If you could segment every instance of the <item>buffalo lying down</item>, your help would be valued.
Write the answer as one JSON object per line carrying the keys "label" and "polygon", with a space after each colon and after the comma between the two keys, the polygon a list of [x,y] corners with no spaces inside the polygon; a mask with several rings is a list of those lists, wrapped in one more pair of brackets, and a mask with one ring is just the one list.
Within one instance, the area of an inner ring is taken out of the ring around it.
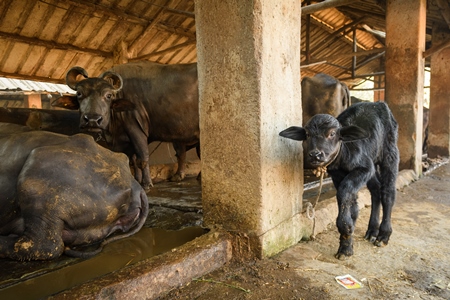
{"label": "buffalo lying down", "polygon": [[[148,144],[154,141],[171,142],[176,152],[178,163],[178,168],[171,181],[181,181],[185,176],[185,165],[186,151],[196,146],[199,157],[199,121],[197,64],[165,65],[144,61],[119,65],[97,77],[88,78],[87,72],[82,67],[74,67],[67,72],[66,82],[69,87],[76,91],[76,95],[60,97],[53,102],[53,106],[80,111],[80,129],[92,132],[98,132],[103,134],[110,150],[126,153],[132,160],[136,178],[146,190],[152,185],[148,166],[149,154]],[[80,81],[77,77],[84,77]]]}
{"label": "buffalo lying down", "polygon": [[[336,118],[325,114],[316,115],[306,123],[305,127],[291,127],[281,132],[281,136],[300,141],[306,140],[306,160],[317,168],[326,168],[331,177],[337,192],[338,209],[339,211],[336,223],[340,234],[340,244],[336,257],[340,259],[353,254],[352,236],[358,214],[357,199],[357,193],[365,184],[370,191],[372,204],[371,214],[365,238],[379,246],[388,243],[392,231],[391,222],[391,214],[396,192],[395,185],[398,172],[399,156],[399,151],[397,147],[398,125],[386,104],[382,102],[375,103],[359,103],[351,106]],[[381,224],[379,218],[381,205],[383,214]]]}
{"label": "buffalo lying down", "polygon": [[[143,189],[130,173],[127,157],[123,154],[112,152],[96,144],[92,137],[82,134],[67,136],[41,131],[30,131],[24,127],[13,124],[0,123],[0,257],[18,260],[48,260],[57,258],[64,253],[78,257],[88,257],[101,251],[102,246],[112,241],[129,236],[140,230],[146,219],[148,212],[148,199]],[[101,242],[97,249],[89,252],[79,251],[74,248]],[[110,236],[117,231],[124,232]]]}

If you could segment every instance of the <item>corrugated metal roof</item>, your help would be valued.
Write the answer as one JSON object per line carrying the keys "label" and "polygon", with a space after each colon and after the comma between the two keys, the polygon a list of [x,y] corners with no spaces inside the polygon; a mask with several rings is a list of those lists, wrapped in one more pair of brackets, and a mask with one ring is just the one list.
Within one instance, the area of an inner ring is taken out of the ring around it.
{"label": "corrugated metal roof", "polygon": [[74,91],[64,84],[57,84],[44,82],[40,82],[28,80],[22,80],[7,78],[0,77],[0,91],[18,91],[29,92],[33,91],[36,92],[65,93],[69,93],[73,94]]}

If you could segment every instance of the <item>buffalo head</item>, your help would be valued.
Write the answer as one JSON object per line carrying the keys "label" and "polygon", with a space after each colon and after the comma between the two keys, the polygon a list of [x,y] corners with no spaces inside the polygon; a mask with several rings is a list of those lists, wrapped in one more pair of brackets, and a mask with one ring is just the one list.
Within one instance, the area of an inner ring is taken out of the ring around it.
{"label": "buffalo head", "polygon": [[304,128],[295,126],[290,127],[284,130],[279,133],[280,136],[299,141],[305,141],[305,160],[314,168],[327,166],[338,156],[342,142],[349,142],[366,138],[368,137],[368,133],[360,127],[352,125],[348,126],[342,126],[337,119],[330,115],[326,114],[318,114],[311,118],[306,124]]}
{"label": "buffalo head", "polygon": [[80,111],[80,129],[95,132],[107,129],[111,116],[111,110],[116,111],[124,111],[134,109],[134,105],[129,101],[119,98],[117,94],[121,91],[123,84],[123,80],[119,74],[109,71],[105,72],[98,77],[89,78],[87,72],[82,68],[77,66],[70,69],[66,75],[66,84],[77,93],[74,95],[66,95],[59,98],[52,102],[52,106],[57,107]]}

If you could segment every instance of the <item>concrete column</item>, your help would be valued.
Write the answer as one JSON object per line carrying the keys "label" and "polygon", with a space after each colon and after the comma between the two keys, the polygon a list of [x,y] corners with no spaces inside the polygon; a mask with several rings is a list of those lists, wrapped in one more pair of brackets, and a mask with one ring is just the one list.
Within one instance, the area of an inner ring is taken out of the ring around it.
{"label": "concrete column", "polygon": [[374,102],[383,101],[385,100],[385,92],[384,87],[385,89],[384,82],[384,75],[380,76],[374,76],[374,88],[379,89],[381,90],[375,90],[374,93]]}
{"label": "concrete column", "polygon": [[[429,157],[446,156],[450,156],[450,103],[449,99],[450,95],[450,89],[449,85],[450,81],[450,48],[446,48],[432,55],[431,60],[430,98],[430,112],[429,137],[429,144],[428,151]],[[436,25],[433,29],[433,35],[432,46],[438,45],[450,39],[450,32],[448,28],[441,28]]]}
{"label": "concrete column", "polygon": [[278,137],[278,133],[289,126],[301,124],[300,71],[300,0],[258,0],[252,1],[230,0],[213,1],[207,0],[196,0],[197,45],[200,101],[200,119],[202,166],[202,194],[205,224],[210,227],[219,227],[236,235],[235,253],[260,257],[272,255],[296,243],[300,238],[300,217],[303,185],[301,144]]}
{"label": "concrete column", "polygon": [[37,94],[33,93],[35,94],[24,94],[24,108],[42,108],[41,94]]}
{"label": "concrete column", "polygon": [[426,0],[387,0],[386,29],[386,100],[399,124],[399,139],[398,144],[400,151],[400,169],[413,169],[419,176],[422,171],[421,164],[423,101],[424,60],[422,56],[425,46],[426,4]]}

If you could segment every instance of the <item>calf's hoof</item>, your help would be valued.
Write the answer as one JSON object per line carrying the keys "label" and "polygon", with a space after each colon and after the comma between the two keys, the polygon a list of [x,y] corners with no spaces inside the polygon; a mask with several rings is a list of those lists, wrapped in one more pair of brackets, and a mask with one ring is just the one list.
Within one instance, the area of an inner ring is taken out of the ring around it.
{"label": "calf's hoof", "polygon": [[371,233],[368,231],[364,237],[364,239],[369,241],[371,243],[375,243],[375,242],[377,238],[377,234]]}
{"label": "calf's hoof", "polygon": [[339,249],[335,255],[335,259],[336,258],[340,260],[343,260],[353,255],[353,245],[351,236],[341,236],[340,241]]}
{"label": "calf's hoof", "polygon": [[345,260],[349,258],[351,255],[352,257],[352,254],[348,255],[349,254],[339,253],[339,252],[335,254],[335,258],[339,260]]}
{"label": "calf's hoof", "polygon": [[379,247],[386,246],[388,243],[388,238],[387,240],[383,239],[380,239],[378,238],[373,242],[375,246]]}

